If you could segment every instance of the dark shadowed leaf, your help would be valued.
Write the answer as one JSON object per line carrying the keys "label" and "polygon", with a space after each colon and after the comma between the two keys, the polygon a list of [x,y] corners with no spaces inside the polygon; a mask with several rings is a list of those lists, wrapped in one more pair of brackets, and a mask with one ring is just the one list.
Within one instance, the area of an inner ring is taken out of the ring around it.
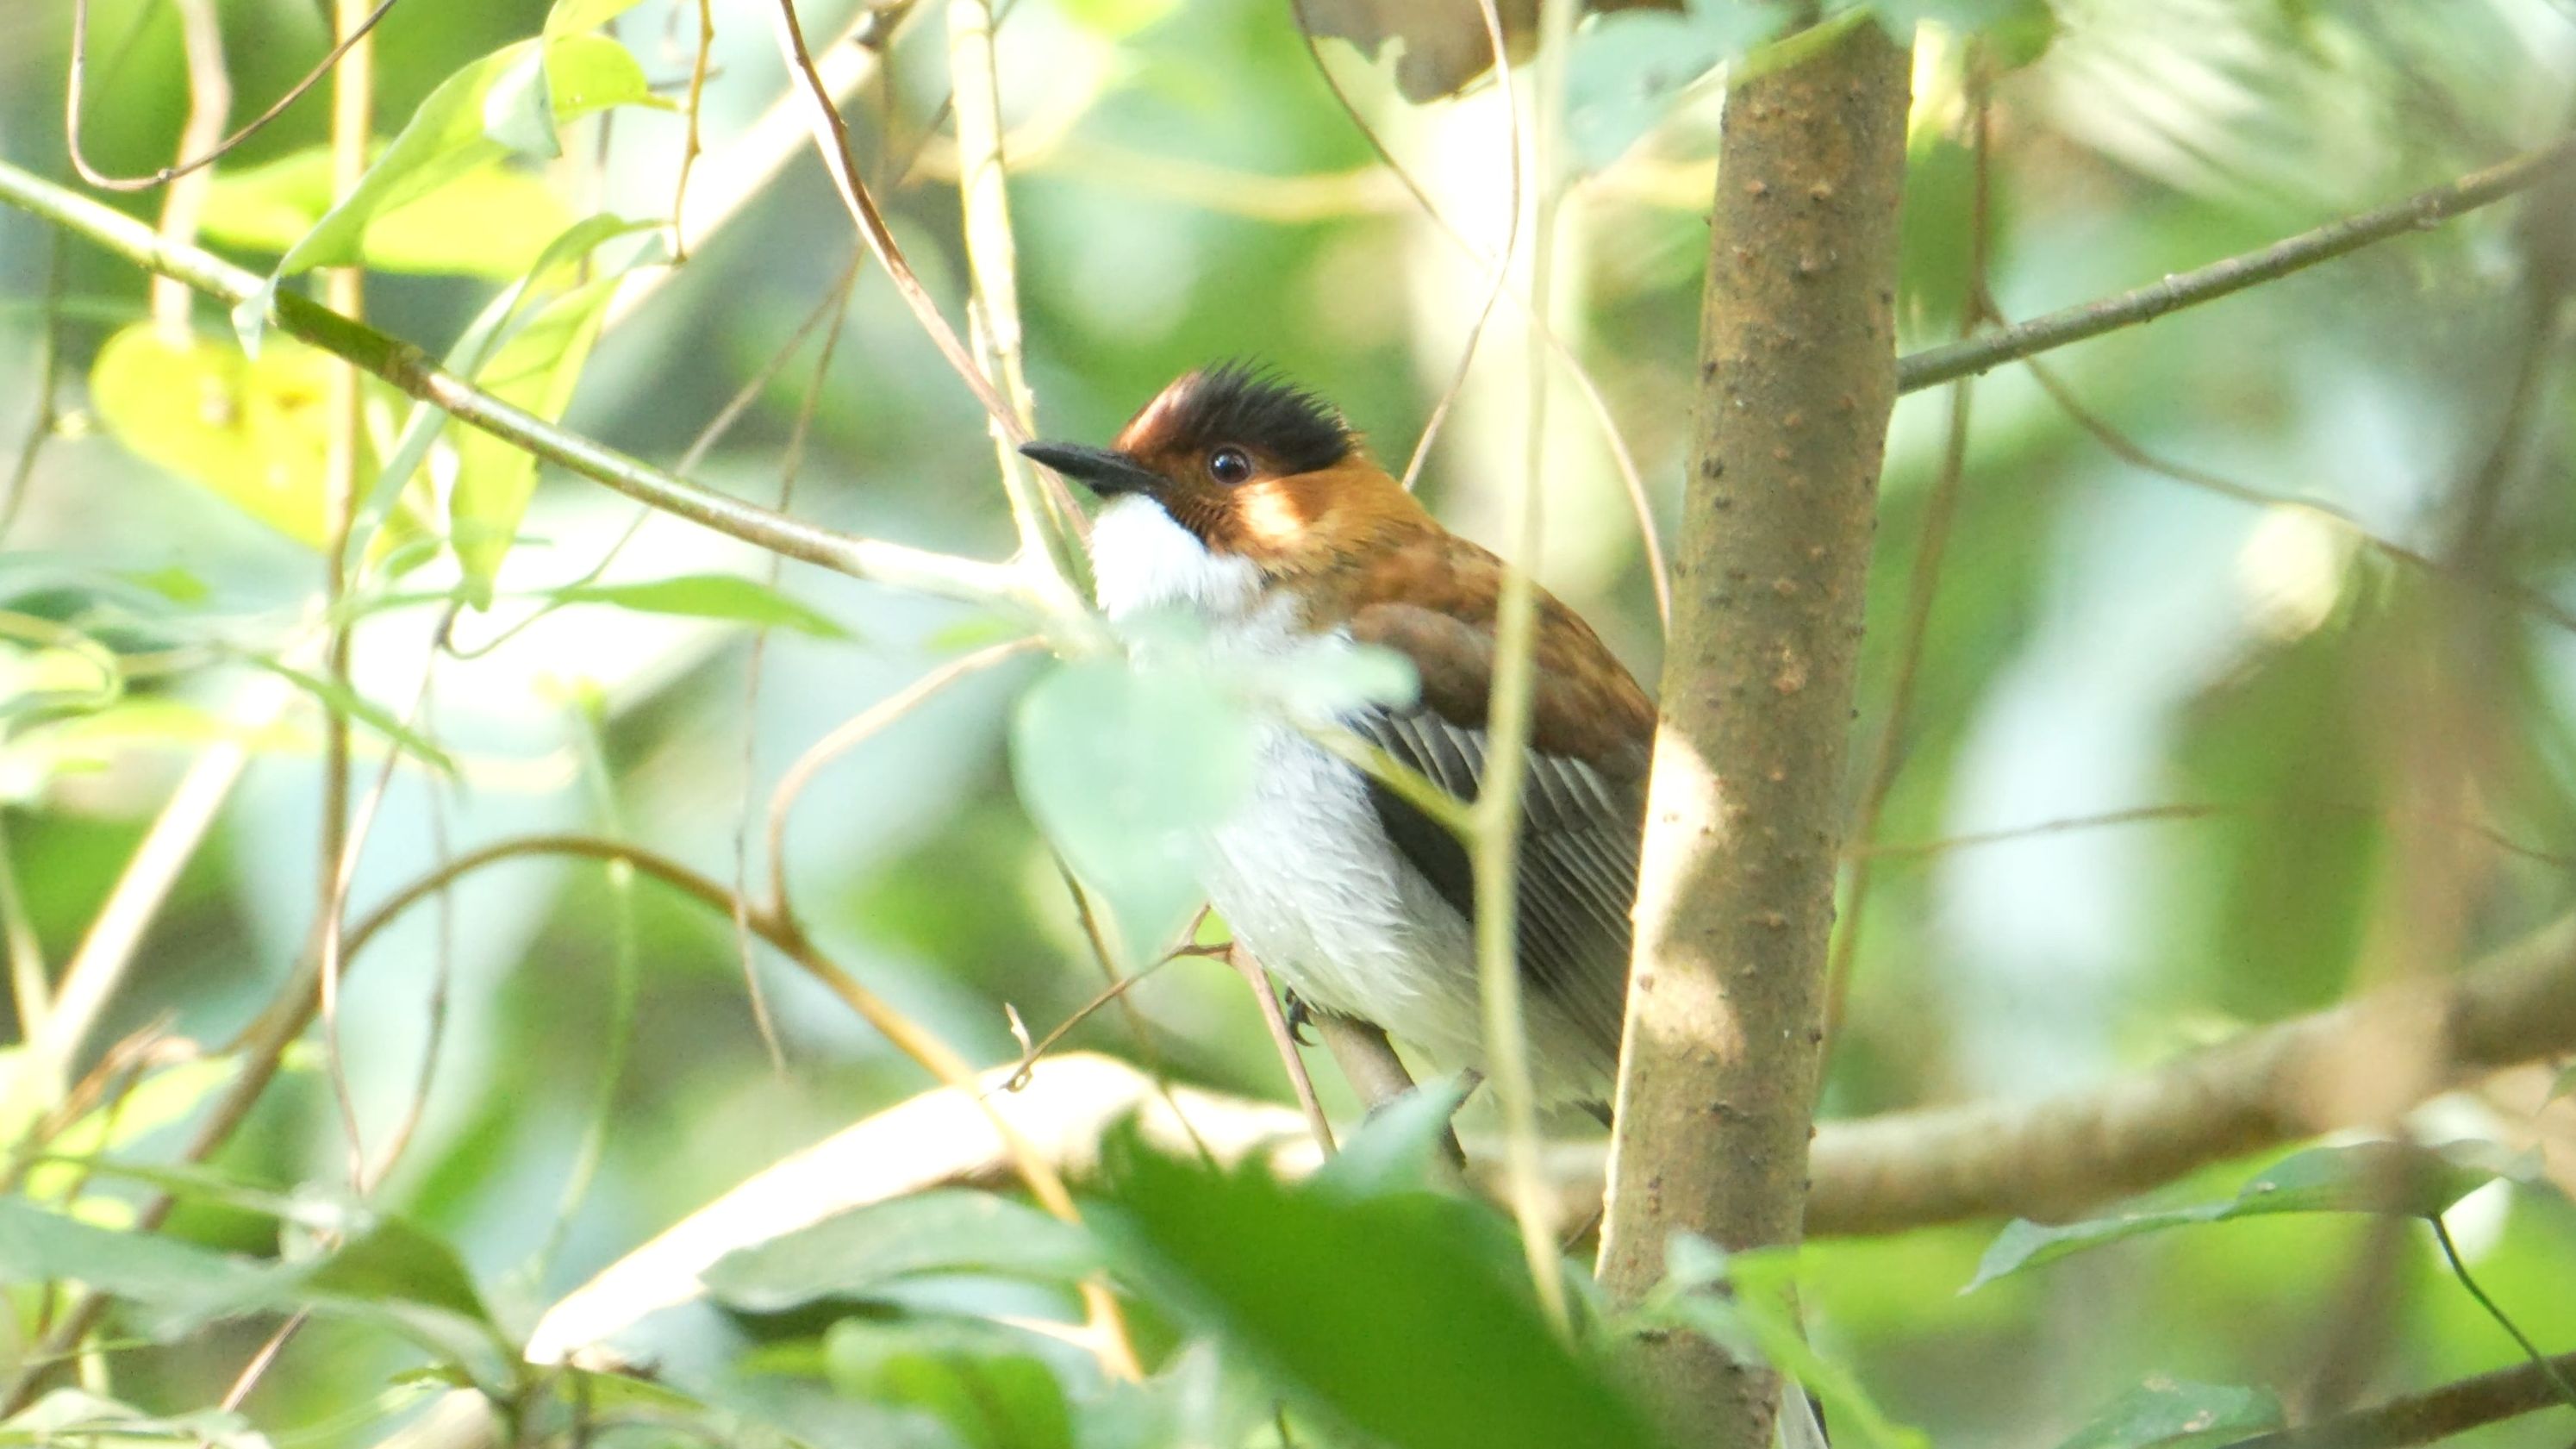
{"label": "dark shadowed leaf", "polygon": [[890,1200],[842,1213],[770,1241],[729,1252],[701,1275],[711,1295],[733,1306],[756,1312],[776,1312],[829,1297],[862,1297],[900,1278],[927,1273],[986,1273],[1060,1281],[1076,1280],[1099,1266],[1099,1255],[1083,1229],[1011,1200],[969,1190],[938,1190]]}
{"label": "dark shadowed leaf", "polygon": [[915,1410],[934,1418],[970,1449],[1073,1449],[1073,1425],[1065,1393],[1044,1360],[1025,1351],[1001,1331],[974,1324],[917,1323],[896,1327],[852,1320],[836,1326],[826,1344],[828,1374],[841,1392],[880,1404]]}
{"label": "dark shadowed leaf", "polygon": [[2224,1442],[2276,1429],[2285,1421],[2278,1399],[2266,1389],[2153,1379],[2123,1395],[2087,1426],[2065,1442],[2061,1449],[2144,1449],[2193,1442]]}
{"label": "dark shadowed leaf", "polygon": [[1270,1366],[1301,1401],[1372,1441],[1412,1449],[1620,1449],[1654,1442],[1644,1418],[1616,1387],[1606,1365],[1555,1338],[1526,1284],[1516,1243],[1488,1207],[1428,1192],[1356,1197],[1324,1189],[1283,1185],[1257,1169],[1218,1173],[1156,1155],[1130,1136],[1111,1144],[1112,1204],[1095,1225],[1140,1281]]}

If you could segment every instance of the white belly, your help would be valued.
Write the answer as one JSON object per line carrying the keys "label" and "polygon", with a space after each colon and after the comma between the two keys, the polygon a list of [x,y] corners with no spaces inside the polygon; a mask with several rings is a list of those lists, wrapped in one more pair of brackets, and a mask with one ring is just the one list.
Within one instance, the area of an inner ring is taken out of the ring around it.
{"label": "white belly", "polygon": [[[1217,911],[1271,973],[1317,1009],[1376,1023],[1440,1072],[1485,1064],[1471,925],[1386,841],[1361,773],[1288,726],[1266,727],[1253,792],[1230,823],[1213,834],[1203,883]],[[1539,1096],[1546,1101],[1607,1100],[1611,1066],[1549,1002],[1525,992],[1524,1008]]]}

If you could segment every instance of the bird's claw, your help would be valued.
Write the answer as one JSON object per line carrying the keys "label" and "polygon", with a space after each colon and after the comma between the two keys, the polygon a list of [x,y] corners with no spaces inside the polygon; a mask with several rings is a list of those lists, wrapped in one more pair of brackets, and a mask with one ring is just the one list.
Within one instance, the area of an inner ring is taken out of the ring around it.
{"label": "bird's claw", "polygon": [[1282,994],[1285,1023],[1291,1040],[1303,1048],[1317,1045],[1307,1034],[1307,1029],[1313,1022],[1315,1013],[1310,1005],[1292,988],[1283,988]]}

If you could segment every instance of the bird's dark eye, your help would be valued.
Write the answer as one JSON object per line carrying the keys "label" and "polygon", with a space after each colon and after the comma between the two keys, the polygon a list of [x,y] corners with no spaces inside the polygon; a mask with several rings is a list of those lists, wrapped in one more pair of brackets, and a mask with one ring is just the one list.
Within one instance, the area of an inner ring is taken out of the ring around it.
{"label": "bird's dark eye", "polygon": [[1209,456],[1207,464],[1210,475],[1219,483],[1229,485],[1239,484],[1249,479],[1254,471],[1252,461],[1242,449],[1229,446],[1217,449]]}

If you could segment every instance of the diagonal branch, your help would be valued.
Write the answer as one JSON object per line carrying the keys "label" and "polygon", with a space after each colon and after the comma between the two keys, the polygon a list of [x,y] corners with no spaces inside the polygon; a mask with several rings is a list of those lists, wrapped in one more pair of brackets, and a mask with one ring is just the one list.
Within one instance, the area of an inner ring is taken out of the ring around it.
{"label": "diagonal branch", "polygon": [[[418,349],[290,291],[276,293],[274,320],[285,332],[364,369],[405,393],[550,462],[667,512],[781,555],[896,588],[1006,608],[1039,617],[1055,628],[1081,628],[1032,591],[1029,573],[1011,564],[993,563],[840,533],[729,497],[531,415],[444,371]],[[199,248],[169,243],[136,220],[22,169],[0,162],[0,200],[64,227],[154,274],[173,277],[232,306],[263,290],[263,280]]]}
{"label": "diagonal branch", "polygon": [[1899,360],[1899,392],[1910,392],[1990,370],[1997,366],[2232,294],[2411,231],[2426,229],[2531,188],[2576,160],[2576,138],[2570,138],[2391,204],[2334,222],[2252,252],[2167,278],[2159,283],[2038,317],[1982,337],[1926,349]]}

